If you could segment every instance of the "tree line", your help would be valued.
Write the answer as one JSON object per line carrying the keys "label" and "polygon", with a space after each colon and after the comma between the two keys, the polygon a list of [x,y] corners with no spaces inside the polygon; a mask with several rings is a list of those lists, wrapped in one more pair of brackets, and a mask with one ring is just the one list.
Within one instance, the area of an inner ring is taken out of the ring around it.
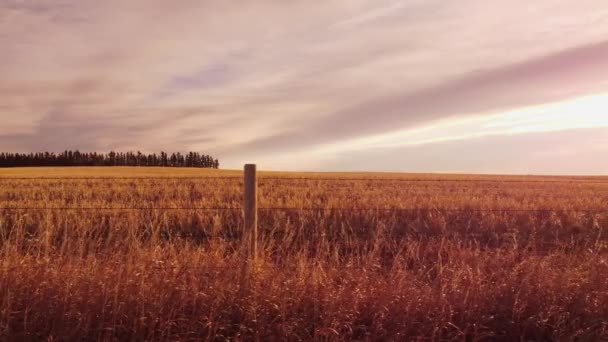
{"label": "tree line", "polygon": [[144,154],[140,152],[116,152],[112,151],[108,153],[84,153],[77,150],[75,151],[67,150],[58,154],[51,152],[25,153],[8,153],[4,152],[0,153],[0,167],[19,167],[42,166],[144,166],[179,167],[219,168],[219,161],[211,156],[195,152],[191,152],[184,154],[178,152],[170,155],[164,152],[148,154]]}

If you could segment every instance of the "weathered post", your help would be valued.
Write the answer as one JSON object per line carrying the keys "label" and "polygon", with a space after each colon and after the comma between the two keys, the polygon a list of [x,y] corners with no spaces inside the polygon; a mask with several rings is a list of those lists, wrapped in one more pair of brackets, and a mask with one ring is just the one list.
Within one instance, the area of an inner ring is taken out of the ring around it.
{"label": "weathered post", "polygon": [[257,241],[258,237],[257,226],[257,172],[255,164],[246,164],[244,167],[244,226],[245,230],[243,234],[250,237],[250,260],[255,261],[257,257]]}

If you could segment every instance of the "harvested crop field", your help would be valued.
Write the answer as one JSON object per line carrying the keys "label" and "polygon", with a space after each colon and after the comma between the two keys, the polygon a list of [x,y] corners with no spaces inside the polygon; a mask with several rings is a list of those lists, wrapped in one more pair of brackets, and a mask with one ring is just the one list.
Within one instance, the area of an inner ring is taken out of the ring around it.
{"label": "harvested crop field", "polygon": [[563,177],[354,173],[284,173],[262,172],[259,176],[259,254],[255,263],[248,263],[249,244],[243,231],[243,179],[239,171],[116,167],[112,168],[37,168],[0,170],[0,340],[110,340],[437,340],[599,340],[608,338],[608,177]]}

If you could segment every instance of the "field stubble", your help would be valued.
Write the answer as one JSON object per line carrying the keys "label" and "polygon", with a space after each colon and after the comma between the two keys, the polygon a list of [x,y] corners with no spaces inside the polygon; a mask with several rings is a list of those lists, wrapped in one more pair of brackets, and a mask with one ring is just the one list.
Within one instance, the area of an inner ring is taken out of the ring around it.
{"label": "field stubble", "polygon": [[[259,210],[260,254],[255,269],[244,268],[248,248],[242,232],[242,183],[237,172],[145,169],[11,170],[0,176],[0,339],[118,340],[222,339],[301,340],[522,339],[541,340],[569,339],[598,340],[608,338],[608,178],[577,178],[437,175],[261,174],[258,206],[275,210]],[[48,175],[82,177],[78,179],[6,179],[10,177]],[[276,177],[304,177],[312,179],[280,179]],[[140,175],[142,179],[114,178]],[[331,180],[352,177],[358,180]]]}

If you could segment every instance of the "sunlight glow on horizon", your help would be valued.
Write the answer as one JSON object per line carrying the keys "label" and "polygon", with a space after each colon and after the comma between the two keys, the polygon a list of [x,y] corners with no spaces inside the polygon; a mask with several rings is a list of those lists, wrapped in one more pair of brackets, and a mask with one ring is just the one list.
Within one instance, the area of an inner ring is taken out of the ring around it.
{"label": "sunlight glow on horizon", "polygon": [[[448,143],[452,145],[467,144],[482,138],[505,139],[518,145],[513,148],[521,149],[526,139],[544,133],[572,132],[568,137],[580,137],[580,141],[574,140],[563,141],[567,146],[556,146],[552,151],[545,149],[530,153],[528,157],[542,155],[553,163],[560,159],[559,154],[565,151],[571,155],[572,148],[580,149],[583,154],[591,150],[608,152],[608,116],[604,113],[608,105],[608,93],[575,98],[569,100],[493,114],[481,114],[464,118],[438,120],[430,124],[379,135],[374,135],[363,138],[351,139],[331,144],[320,145],[316,148],[286,153],[252,155],[251,158],[268,169],[279,170],[305,170],[314,171],[336,160],[348,162],[350,156],[357,155],[364,159],[376,155],[394,155],[395,160],[415,158],[404,163],[404,168],[390,168],[384,171],[404,172],[476,173],[474,163],[469,170],[460,165],[453,168],[417,169],[419,156],[401,155],[398,148],[421,148],[437,151],[442,149],[440,143]],[[516,174],[522,173],[553,174],[587,174],[584,172],[537,171],[535,167],[528,169],[508,169],[500,173],[501,168],[480,172]],[[331,167],[331,171],[362,171],[367,170],[339,162]],[[592,132],[598,128],[606,128],[606,138],[598,138],[595,134],[590,145],[588,135],[580,132]],[[597,159],[594,175],[608,172],[608,164]],[[481,145],[478,150],[481,154],[490,153],[493,145]],[[497,146],[495,153],[504,154],[508,145]],[[460,158],[458,154],[435,155],[440,158]],[[236,169],[239,165],[240,161],[231,163]]]}
{"label": "sunlight glow on horizon", "polygon": [[421,145],[450,141],[471,139],[497,135],[511,135],[560,131],[566,130],[608,127],[608,114],[606,110],[608,106],[608,94],[600,94],[598,95],[586,96],[564,101],[524,108],[506,112],[489,115],[482,115],[465,118],[440,120],[432,124],[411,129],[407,129],[323,146],[316,150],[317,153],[325,154],[351,150],[398,147],[402,146]]}

